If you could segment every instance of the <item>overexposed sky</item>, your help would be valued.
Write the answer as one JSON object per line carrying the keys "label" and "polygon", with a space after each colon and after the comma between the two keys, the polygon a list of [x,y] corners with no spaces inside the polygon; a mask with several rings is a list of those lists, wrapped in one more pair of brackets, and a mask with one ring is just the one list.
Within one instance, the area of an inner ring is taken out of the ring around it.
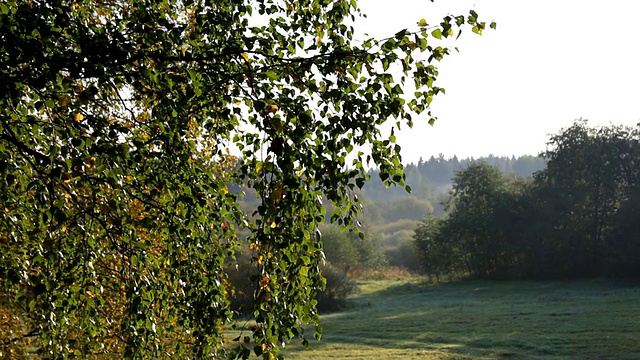
{"label": "overexposed sky", "polygon": [[442,153],[447,157],[455,155],[459,157],[495,155],[534,155],[545,149],[548,137],[579,118],[589,119],[592,125],[616,123],[635,126],[640,120],[640,0],[541,0],[531,1],[509,0],[435,0],[362,0],[358,3],[369,18],[356,22],[356,32],[378,37],[390,36],[403,28],[415,29],[421,17],[435,26],[445,14],[467,14],[473,8],[483,22],[497,21],[497,30],[486,29],[482,37],[467,31],[454,45],[460,48],[460,53],[454,52],[437,65],[440,71],[437,84],[446,89],[446,95],[437,96],[431,106],[438,120],[433,128],[419,119],[413,129],[402,131],[398,136],[405,164]]}

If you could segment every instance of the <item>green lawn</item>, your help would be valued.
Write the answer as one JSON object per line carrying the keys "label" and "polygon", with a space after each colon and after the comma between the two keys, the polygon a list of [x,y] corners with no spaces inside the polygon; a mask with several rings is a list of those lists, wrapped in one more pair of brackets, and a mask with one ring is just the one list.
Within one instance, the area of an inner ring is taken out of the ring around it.
{"label": "green lawn", "polygon": [[640,285],[636,285],[600,280],[572,282],[502,282],[474,281],[434,285],[416,279],[399,281],[369,281],[361,283],[361,292],[352,299],[352,306],[348,311],[322,316],[323,336],[322,341],[312,341],[308,350],[297,344],[290,345],[284,352],[287,359],[593,359],[640,359]]}

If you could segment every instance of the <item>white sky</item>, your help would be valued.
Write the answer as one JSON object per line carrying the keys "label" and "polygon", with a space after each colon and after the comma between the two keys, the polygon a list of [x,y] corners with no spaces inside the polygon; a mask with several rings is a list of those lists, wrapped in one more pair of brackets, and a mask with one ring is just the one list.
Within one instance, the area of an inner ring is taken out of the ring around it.
{"label": "white sky", "polygon": [[616,123],[635,126],[640,120],[640,0],[539,0],[531,1],[509,0],[436,0],[434,4],[428,0],[360,0],[360,5],[369,18],[356,23],[356,32],[366,32],[375,37],[387,37],[404,28],[414,29],[422,17],[435,26],[445,14],[467,14],[469,9],[475,9],[481,21],[497,21],[497,30],[486,29],[482,37],[467,31],[455,44],[461,53],[454,52],[437,65],[440,71],[437,84],[447,90],[446,95],[436,96],[431,108],[438,118],[434,128],[418,120],[413,129],[403,130],[398,136],[405,164],[442,153],[447,157],[455,155],[459,157],[495,155],[534,155],[544,150],[549,137],[579,118],[589,119],[591,125]]}

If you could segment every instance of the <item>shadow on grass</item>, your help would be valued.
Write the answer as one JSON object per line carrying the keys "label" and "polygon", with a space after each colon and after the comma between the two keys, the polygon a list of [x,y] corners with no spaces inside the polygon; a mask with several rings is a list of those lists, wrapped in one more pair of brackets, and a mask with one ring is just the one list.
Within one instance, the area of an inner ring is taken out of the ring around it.
{"label": "shadow on grass", "polygon": [[374,354],[382,355],[389,351],[399,358],[416,351],[442,359],[473,359],[477,358],[498,359],[514,358],[531,359],[625,359],[640,358],[639,338],[640,330],[640,285],[606,281],[547,282],[521,281],[506,282],[476,281],[436,284],[415,281],[370,281],[361,283],[362,293],[351,299],[351,308],[343,312],[325,315],[321,319],[324,330],[322,342],[313,342],[309,350],[295,349],[290,354],[300,351],[301,359],[307,351],[320,354],[318,358],[340,358],[340,351],[352,350],[363,354],[361,358],[374,358]]}

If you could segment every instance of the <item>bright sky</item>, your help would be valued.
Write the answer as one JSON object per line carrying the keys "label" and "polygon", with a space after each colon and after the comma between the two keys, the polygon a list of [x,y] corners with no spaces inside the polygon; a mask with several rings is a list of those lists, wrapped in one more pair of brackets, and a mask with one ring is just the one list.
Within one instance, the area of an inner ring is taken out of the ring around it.
{"label": "bright sky", "polygon": [[404,28],[414,29],[422,17],[435,26],[445,14],[467,14],[473,8],[484,22],[497,21],[497,30],[487,29],[481,37],[468,31],[454,44],[459,47],[460,53],[455,52],[437,65],[440,71],[437,84],[448,92],[433,99],[432,110],[439,117],[434,127],[418,120],[413,129],[402,131],[397,138],[403,148],[403,159],[406,163],[442,153],[447,157],[455,155],[459,157],[495,155],[535,155],[544,150],[549,136],[570,125],[578,118],[589,119],[591,125],[623,124],[633,126],[640,122],[640,28],[638,24],[640,0],[528,0],[437,0],[433,3],[427,0],[361,0],[360,5],[368,16],[367,21],[359,22],[356,29],[376,37],[387,37]]}

